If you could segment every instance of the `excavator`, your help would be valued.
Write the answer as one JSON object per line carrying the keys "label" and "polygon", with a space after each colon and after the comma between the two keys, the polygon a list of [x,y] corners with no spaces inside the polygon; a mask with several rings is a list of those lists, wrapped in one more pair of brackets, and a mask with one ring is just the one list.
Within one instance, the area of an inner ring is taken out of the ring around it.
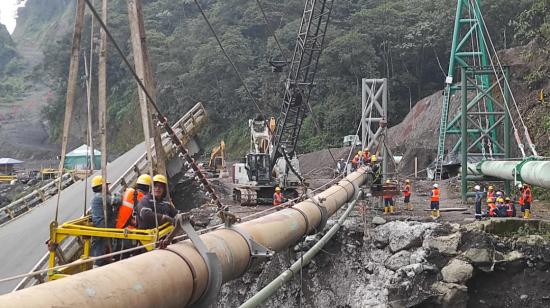
{"label": "excavator", "polygon": [[221,140],[219,145],[213,148],[210,157],[208,164],[207,169],[210,172],[215,176],[219,175],[226,171],[226,161],[225,148],[225,144],[224,140]]}
{"label": "excavator", "polygon": [[264,115],[259,115],[249,121],[251,136],[251,149],[242,162],[234,164],[232,172],[235,186],[233,193],[233,199],[243,205],[271,204],[274,190],[276,186],[281,187],[286,198],[297,194],[302,182],[296,150],[296,146],[303,121],[307,114],[309,106],[310,93],[314,85],[314,81],[333,4],[333,0],[307,0],[304,9],[292,58],[289,62],[288,76],[285,83],[283,98],[279,117],[267,119]]}

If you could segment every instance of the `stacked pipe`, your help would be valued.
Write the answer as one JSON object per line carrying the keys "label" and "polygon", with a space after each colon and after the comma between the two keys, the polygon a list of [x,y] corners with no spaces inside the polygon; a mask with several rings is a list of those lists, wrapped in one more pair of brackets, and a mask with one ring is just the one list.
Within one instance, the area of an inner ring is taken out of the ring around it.
{"label": "stacked pipe", "polygon": [[[206,290],[209,275],[206,263],[192,244],[188,240],[168,246],[166,250],[156,250],[99,268],[19,291],[0,296],[0,307],[34,307],[38,306],[57,307],[73,306],[84,307],[182,307],[195,303]],[[295,243],[303,236],[317,229],[322,221],[322,212],[316,202],[326,209],[327,216],[331,216],[343,205],[355,197],[358,187],[366,180],[365,169],[359,169],[328,189],[317,195],[294,206],[238,225],[239,229],[246,231],[258,243],[274,251],[279,251]],[[221,264],[223,283],[241,276],[245,273],[251,260],[251,252],[246,240],[241,234],[231,229],[222,228],[199,236],[209,250],[216,254]]]}

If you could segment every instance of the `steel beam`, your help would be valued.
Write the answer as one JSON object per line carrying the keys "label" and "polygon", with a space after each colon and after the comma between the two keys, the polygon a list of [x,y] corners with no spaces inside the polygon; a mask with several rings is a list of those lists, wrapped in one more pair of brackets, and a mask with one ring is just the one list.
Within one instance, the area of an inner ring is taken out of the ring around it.
{"label": "steel beam", "polygon": [[[205,261],[189,240],[168,246],[166,250],[156,250],[102,267],[19,291],[0,296],[0,307],[99,307],[183,307],[197,302],[205,291],[209,276]],[[328,216],[332,215],[343,205],[356,197],[358,187],[366,181],[365,169],[361,168],[335,185],[314,197],[315,202],[311,199],[298,203],[292,208],[285,209],[238,225],[239,230],[244,230],[258,243],[272,250],[280,251],[295,243],[303,236],[314,230],[321,224],[323,212]],[[223,228],[199,236],[210,252],[216,253],[221,266],[223,281],[227,282],[240,276],[245,273],[250,263],[252,253],[244,236],[234,230]],[[322,212],[316,202],[325,209]]]}

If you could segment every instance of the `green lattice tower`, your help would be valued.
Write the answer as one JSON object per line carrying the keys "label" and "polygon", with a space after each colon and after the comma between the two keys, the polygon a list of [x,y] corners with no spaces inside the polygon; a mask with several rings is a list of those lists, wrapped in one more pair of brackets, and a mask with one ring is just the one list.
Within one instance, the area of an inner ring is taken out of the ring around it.
{"label": "green lattice tower", "polygon": [[[448,134],[450,135],[455,134],[460,135],[461,131],[460,127],[461,123],[462,112],[460,112],[449,121],[449,105],[451,97],[455,92],[460,91],[460,69],[471,69],[475,67],[488,67],[489,61],[483,30],[485,26],[479,8],[479,4],[480,0],[458,0],[457,5],[447,79],[445,89],[440,124],[440,131],[438,143],[438,151],[436,161],[436,166],[435,179],[441,179],[442,170],[442,166],[445,154],[445,142]],[[494,111],[493,101],[489,99],[484,98],[482,103],[478,101],[475,103],[484,104],[484,112],[486,109],[486,122],[488,122],[488,127],[493,127],[495,122],[494,115],[490,114]],[[490,76],[483,74],[475,77],[479,87],[473,87],[469,90],[479,92],[479,90],[487,90],[490,86]],[[482,146],[480,137],[485,133],[481,131],[468,130],[469,136],[474,140],[478,140],[476,147],[481,150]],[[459,138],[451,150],[452,153],[457,153],[461,146],[462,138]],[[492,143],[491,147],[492,153],[498,155],[502,153],[502,149]],[[490,139],[497,140],[497,128],[489,130]]]}

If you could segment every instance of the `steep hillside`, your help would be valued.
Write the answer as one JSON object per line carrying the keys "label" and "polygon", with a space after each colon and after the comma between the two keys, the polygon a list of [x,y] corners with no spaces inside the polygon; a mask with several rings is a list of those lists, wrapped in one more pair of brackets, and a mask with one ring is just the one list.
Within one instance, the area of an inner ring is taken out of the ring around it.
{"label": "steep hillside", "polygon": [[[511,87],[524,121],[539,151],[539,155],[550,156],[550,103],[548,99],[542,104],[538,99],[538,93],[542,89],[550,93],[550,79],[547,75],[545,67],[550,61],[548,54],[538,52],[544,48],[535,42],[533,42],[525,46],[508,49],[499,53],[503,65],[509,66],[511,73]],[[437,152],[437,143],[439,131],[439,123],[443,98],[441,90],[417,102],[413,108],[401,123],[389,129],[389,145],[397,153],[404,155],[402,166],[404,172],[408,174],[413,172],[413,166],[414,156],[418,157],[420,169],[424,168],[434,160]],[[450,115],[456,114],[460,100],[460,94],[456,94],[451,100]],[[523,125],[516,112],[512,107],[516,125],[521,135],[523,132]],[[519,155],[517,144],[513,142],[512,149],[514,156]],[[455,139],[449,139],[447,145],[449,147]],[[538,77],[541,73],[544,77]]]}
{"label": "steep hillside", "polygon": [[15,44],[12,39],[6,28],[3,24],[0,24],[0,72],[4,72],[5,69],[8,64],[13,59],[17,56],[17,52],[15,46]]}

